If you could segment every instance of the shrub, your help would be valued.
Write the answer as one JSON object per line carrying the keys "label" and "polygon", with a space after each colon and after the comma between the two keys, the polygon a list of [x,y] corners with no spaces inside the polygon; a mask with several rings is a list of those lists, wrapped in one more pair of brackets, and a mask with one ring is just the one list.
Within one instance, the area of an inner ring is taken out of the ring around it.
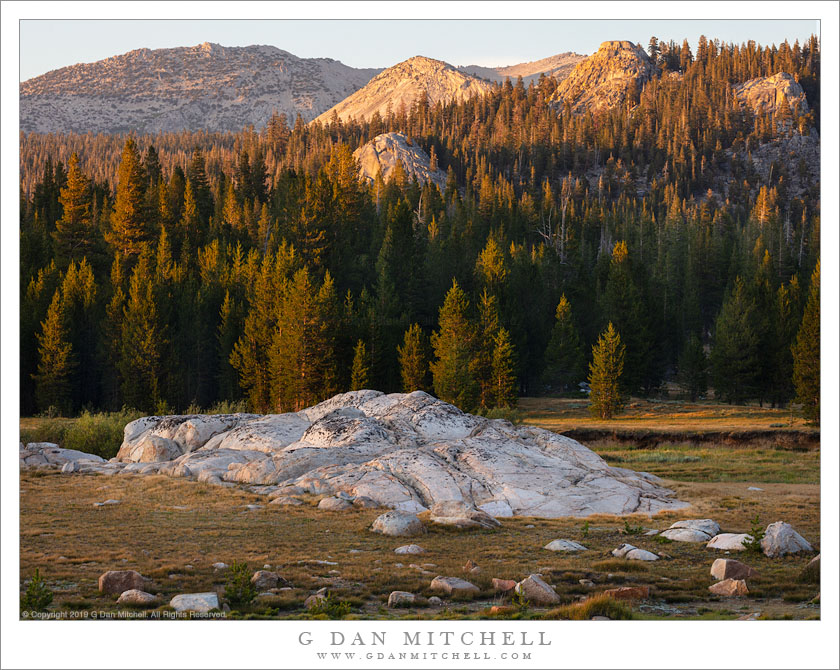
{"label": "shrub", "polygon": [[324,598],[313,604],[309,609],[309,613],[314,616],[323,615],[330,619],[340,619],[347,615],[351,612],[351,603],[347,601],[340,601],[331,594],[333,593],[327,592]]}
{"label": "shrub", "polygon": [[25,592],[21,597],[20,604],[21,611],[33,611],[40,612],[45,611],[53,599],[53,594],[40,575],[39,569],[36,569],[33,577],[30,581]]}
{"label": "shrub", "polygon": [[227,572],[227,578],[225,586],[225,598],[233,608],[247,605],[253,601],[257,595],[257,590],[251,581],[251,574],[246,563],[242,562],[233,561]]}
{"label": "shrub", "polygon": [[581,532],[582,538],[586,539],[588,537],[590,528],[590,524],[588,520],[585,520],[582,525]]}
{"label": "shrub", "polygon": [[760,522],[757,514],[751,521],[751,529],[749,534],[754,539],[750,540],[744,540],[743,545],[748,553],[758,554],[762,553],[761,541],[765,535],[765,531]]}
{"label": "shrub", "polygon": [[485,417],[489,419],[501,419],[506,420],[513,424],[520,424],[522,421],[521,413],[516,408],[504,407],[498,407],[487,410],[484,414]]}
{"label": "shrub", "polygon": [[624,533],[627,535],[641,535],[644,531],[643,526],[639,525],[635,525],[631,526],[627,520],[625,520],[624,525]]}
{"label": "shrub", "polygon": [[92,414],[86,411],[81,416],[71,423],[64,436],[63,443],[64,448],[75,449],[94,454],[106,459],[112,458],[116,456],[123,439],[125,425],[143,416],[140,411],[125,409],[118,412]]}
{"label": "shrub", "polygon": [[611,597],[602,594],[588,598],[584,601],[558,607],[548,611],[544,614],[543,618],[547,619],[588,620],[595,616],[603,616],[613,620],[627,620],[633,618],[631,607],[625,602],[616,600]]}

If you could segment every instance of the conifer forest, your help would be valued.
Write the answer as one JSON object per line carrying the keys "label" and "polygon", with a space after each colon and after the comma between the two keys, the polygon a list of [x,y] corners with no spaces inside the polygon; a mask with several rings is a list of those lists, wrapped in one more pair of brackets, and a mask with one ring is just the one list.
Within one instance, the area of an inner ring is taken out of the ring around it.
{"label": "conifer forest", "polygon": [[[558,82],[544,76],[530,86],[510,78],[487,95],[441,105],[422,100],[364,121],[305,122],[276,113],[264,128],[247,127],[236,133],[20,134],[21,415],[132,409],[161,415],[228,402],[261,414],[297,411],[345,390],[368,388],[389,392],[423,389],[468,411],[515,407],[518,396],[581,394],[580,383],[607,373],[609,361],[593,360],[593,350],[620,352],[620,378],[608,401],[620,408],[622,396],[658,397],[668,385],[691,399],[710,396],[733,403],[801,404],[807,417],[818,418],[820,193],[819,162],[791,161],[792,146],[820,137],[820,56],[818,40],[770,47],[705,40],[683,45],[652,39],[648,49],[659,69],[625,104],[593,114],[549,105]],[[352,152],[385,131],[405,133],[446,175],[445,187],[419,183],[398,167],[389,182],[360,180]],[[790,72],[808,96],[808,111],[783,103],[770,114],[758,114],[732,96],[732,85],[779,72]]]}

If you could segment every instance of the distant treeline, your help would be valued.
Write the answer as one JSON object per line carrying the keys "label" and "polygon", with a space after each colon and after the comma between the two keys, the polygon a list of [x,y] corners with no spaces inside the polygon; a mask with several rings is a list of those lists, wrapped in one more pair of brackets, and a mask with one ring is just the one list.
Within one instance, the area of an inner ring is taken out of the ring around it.
{"label": "distant treeline", "polygon": [[[657,41],[649,46],[663,70],[626,106],[595,117],[550,109],[546,102],[557,84],[548,77],[529,87],[508,81],[483,98],[431,107],[426,100],[363,123],[302,124],[276,115],[261,132],[168,134],[155,136],[31,135],[21,136],[21,397],[23,413],[122,407],[164,411],[245,398],[254,410],[285,412],[355,386],[392,390],[426,388],[469,409],[511,405],[518,393],[560,392],[576,388],[600,332],[612,321],[627,349],[622,385],[627,393],[655,394],[665,380],[678,380],[691,397],[705,392],[707,371],[719,398],[786,403],[794,397],[793,350],[819,258],[819,183],[807,165],[792,165],[782,150],[768,171],[757,171],[748,156],[756,147],[813,131],[819,119],[819,47],[815,37],[806,44],[766,49],[752,43],[740,47],[702,40],[696,51]],[[445,189],[418,184],[399,172],[390,183],[360,184],[351,152],[380,132],[402,131],[429,151],[448,176]],[[783,70],[795,75],[808,93],[810,113],[782,105],[774,115],[758,116],[736,103],[730,84]]]}

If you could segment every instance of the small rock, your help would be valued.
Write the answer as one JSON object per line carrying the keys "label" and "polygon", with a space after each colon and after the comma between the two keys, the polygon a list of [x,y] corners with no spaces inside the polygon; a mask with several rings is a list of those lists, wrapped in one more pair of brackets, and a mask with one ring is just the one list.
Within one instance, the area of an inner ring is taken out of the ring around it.
{"label": "small rock", "polygon": [[778,521],[767,526],[765,534],[760,543],[763,553],[767,556],[772,558],[792,553],[797,553],[801,551],[812,552],[813,548],[802,536],[797,533],[791,525],[781,521]]}
{"label": "small rock", "polygon": [[634,587],[621,587],[604,591],[602,595],[608,596],[620,600],[643,600],[649,597],[649,586],[636,586]]}
{"label": "small rock", "polygon": [[448,501],[435,504],[431,509],[431,513],[429,519],[431,523],[462,529],[481,528],[495,528],[501,526],[500,522],[482,510],[474,508],[457,501]]}
{"label": "small rock", "polygon": [[215,571],[219,571],[226,570],[229,566],[223,562],[217,562],[212,565]]}
{"label": "small rock", "polygon": [[395,563],[394,562],[393,567],[398,568],[402,568],[405,566],[401,563]]}
{"label": "small rock", "polygon": [[435,596],[431,596],[427,601],[428,605],[432,607],[438,607],[442,605],[442,601],[439,597]]}
{"label": "small rock", "polygon": [[492,585],[495,591],[502,593],[507,593],[511,591],[516,587],[517,583],[516,581],[497,578],[492,578]]}
{"label": "small rock", "polygon": [[393,608],[409,606],[414,604],[416,596],[412,593],[404,591],[394,591],[390,593],[387,606]]}
{"label": "small rock", "polygon": [[491,615],[506,615],[514,613],[517,610],[513,607],[507,606],[501,606],[495,605],[490,608],[489,613]]}
{"label": "small rock", "polygon": [[532,574],[518,583],[515,588],[516,593],[520,594],[532,603],[536,605],[550,605],[559,603],[561,600],[555,591],[536,574]]}
{"label": "small rock", "polygon": [[653,561],[659,560],[659,556],[649,551],[635,548],[625,554],[624,558],[630,560]]}
{"label": "small rock", "polygon": [[271,565],[269,564],[264,564],[263,569],[265,570],[269,570],[271,569]]}
{"label": "small rock", "polygon": [[535,528],[535,525],[531,524],[528,524],[523,527],[527,529],[531,529]]}
{"label": "small rock", "polygon": [[588,579],[579,579],[579,583],[583,586],[587,587],[591,587],[590,588],[595,586],[595,584],[592,580]]}
{"label": "small rock", "polygon": [[649,529],[643,534],[646,536],[654,536],[658,535],[660,531],[659,531],[655,529]]}
{"label": "small rock", "polygon": [[736,621],[756,621],[760,615],[760,612],[754,612],[756,613],[746,614],[741,616],[736,619]]}
{"label": "small rock", "polygon": [[710,574],[717,580],[736,579],[743,580],[756,577],[757,573],[754,569],[739,561],[732,559],[716,559],[711,566]]}
{"label": "small rock", "polygon": [[798,578],[798,581],[806,583],[820,583],[821,579],[820,560],[821,554],[819,554],[811,560],[801,572]]}
{"label": "small rock", "polygon": [[608,621],[612,620],[608,617],[596,615],[597,616],[593,616],[590,620],[595,621]]}
{"label": "small rock", "polygon": [[545,545],[544,549],[557,552],[559,551],[563,552],[574,551],[585,551],[588,549],[581,544],[567,539],[556,539]]}
{"label": "small rock", "polygon": [[619,558],[624,558],[627,553],[632,550],[636,549],[636,547],[630,544],[624,543],[615,549],[611,552],[614,557]]}
{"label": "small rock", "polygon": [[699,531],[707,535],[709,539],[720,533],[720,527],[718,523],[711,519],[691,519],[678,521],[671,525],[668,530],[675,529],[689,529]]}
{"label": "small rock", "polygon": [[726,579],[708,587],[709,591],[714,594],[724,596],[746,596],[749,592],[745,581],[741,579]]}
{"label": "small rock", "polygon": [[318,508],[322,510],[335,511],[341,511],[349,509],[353,507],[353,503],[341,497],[329,497],[321,500],[318,505]]}
{"label": "small rock", "polygon": [[745,551],[744,541],[753,541],[752,535],[747,534],[723,533],[715,536],[707,543],[706,547],[720,550],[737,551]]}
{"label": "small rock", "polygon": [[171,599],[170,606],[174,608],[176,612],[192,611],[197,612],[208,612],[213,609],[219,609],[219,604],[218,595],[214,592],[204,592],[206,593],[182,594],[177,595]]}
{"label": "small rock", "polygon": [[676,542],[708,543],[712,536],[706,533],[696,529],[684,528],[673,528],[662,531],[661,536]]}
{"label": "small rock", "polygon": [[451,577],[437,576],[431,582],[430,587],[432,590],[444,592],[448,595],[469,595],[479,593],[479,588],[467,581],[456,577]]}
{"label": "small rock", "polygon": [[763,489],[758,487],[751,486],[746,489],[749,491],[763,491]]}
{"label": "small rock", "polygon": [[410,554],[412,555],[425,553],[425,549],[418,545],[414,544],[410,544],[408,545],[404,545],[399,547],[394,550],[394,553],[402,555],[405,554]]}
{"label": "small rock", "polygon": [[101,575],[98,582],[99,591],[103,593],[120,594],[130,590],[142,590],[147,586],[150,581],[138,572],[133,570],[121,570],[119,571],[109,571]]}
{"label": "small rock", "polygon": [[251,511],[255,511],[259,510],[264,509],[264,505],[254,504],[249,504],[245,506],[247,510]]}
{"label": "small rock", "polygon": [[390,536],[399,536],[412,537],[424,534],[426,530],[416,514],[392,510],[381,515],[374,521],[371,527],[371,531]]}
{"label": "small rock", "polygon": [[473,572],[477,567],[480,572],[480,567],[471,559],[469,559],[462,568],[463,572],[469,573]]}
{"label": "small rock", "polygon": [[151,607],[156,605],[158,601],[157,596],[144,591],[136,589],[131,589],[123,592],[117,600],[117,604],[121,605],[141,607]]}

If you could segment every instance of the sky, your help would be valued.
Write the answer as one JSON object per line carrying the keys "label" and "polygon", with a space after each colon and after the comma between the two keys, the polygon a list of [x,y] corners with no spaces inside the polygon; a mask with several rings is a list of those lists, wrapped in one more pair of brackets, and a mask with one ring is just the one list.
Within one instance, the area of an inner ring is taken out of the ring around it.
{"label": "sky", "polygon": [[428,20],[220,20],[20,20],[20,81],[66,66],[99,60],[140,48],[168,48],[214,42],[225,46],[272,45],[302,57],[330,57],[353,67],[388,67],[418,54],[442,60],[454,65],[501,66],[536,60],[567,51],[591,55],[604,40],[620,39],[640,43],[646,48],[651,35],[681,43],[686,37],[694,49],[700,34],[739,44],[751,39],[763,45],[798,39],[802,44],[812,34],[819,34],[819,22],[814,20]]}

